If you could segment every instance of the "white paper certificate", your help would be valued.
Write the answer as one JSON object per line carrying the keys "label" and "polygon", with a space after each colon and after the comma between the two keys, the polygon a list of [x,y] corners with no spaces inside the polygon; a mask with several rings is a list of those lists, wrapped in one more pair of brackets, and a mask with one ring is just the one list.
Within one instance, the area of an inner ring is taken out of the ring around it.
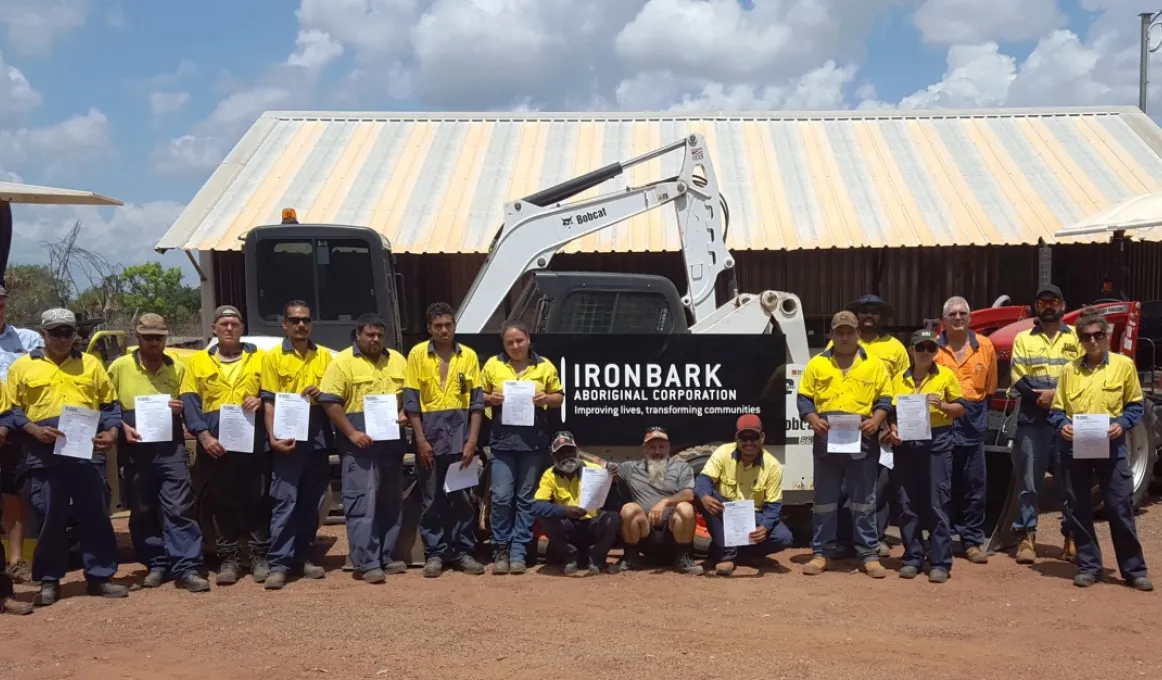
{"label": "white paper certificate", "polygon": [[880,448],[879,464],[890,470],[894,468],[894,450],[892,446],[887,444],[881,443]]}
{"label": "white paper certificate", "polygon": [[174,414],[169,405],[171,398],[169,394],[137,395],[134,400],[134,413],[135,423],[134,427],[140,436],[140,443],[170,442],[173,438],[173,424]]}
{"label": "white paper certificate", "polygon": [[479,478],[481,471],[481,465],[480,458],[477,456],[467,468],[461,469],[459,461],[451,464],[448,468],[444,485],[444,489],[445,493],[450,493],[479,485]]}
{"label": "white paper certificate", "polygon": [[254,453],[255,425],[255,413],[245,411],[240,405],[230,404],[223,404],[220,410],[218,441],[226,451],[238,453]]}
{"label": "white paper certificate", "polygon": [[612,477],[609,471],[604,468],[593,468],[586,466],[582,470],[579,504],[585,509],[591,512],[600,508],[604,505],[612,483]]}
{"label": "white paper certificate", "polygon": [[398,403],[396,395],[392,394],[366,395],[363,401],[365,425],[365,433],[374,441],[400,440],[400,430],[398,420]]}
{"label": "white paper certificate", "polygon": [[501,424],[511,426],[534,426],[535,407],[533,402],[536,385],[534,381],[503,381],[503,405],[501,409]]}
{"label": "white paper certificate", "polygon": [[1108,432],[1110,425],[1110,416],[1106,414],[1077,414],[1072,417],[1073,433],[1073,458],[1078,459],[1106,459],[1110,457],[1110,442]]}
{"label": "white paper certificate", "polygon": [[862,420],[859,415],[851,414],[834,414],[826,417],[829,427],[827,435],[827,453],[856,454],[861,453],[861,436],[860,425]]}
{"label": "white paper certificate", "polygon": [[723,503],[724,543],[726,547],[735,547],[751,544],[749,534],[756,530],[755,511],[755,505],[753,500],[743,500]]}
{"label": "white paper certificate", "polygon": [[99,411],[78,406],[64,405],[56,428],[65,434],[64,438],[58,437],[55,441],[53,454],[61,456],[92,461],[94,449],[93,440],[97,433],[100,415]]}
{"label": "white paper certificate", "polygon": [[302,443],[309,439],[310,399],[300,394],[288,393],[277,393],[275,400],[275,412],[273,418],[273,434],[275,439],[282,440],[292,439]]}
{"label": "white paper certificate", "polygon": [[899,395],[896,399],[896,412],[898,433],[901,440],[906,441],[923,441],[932,439],[930,413],[927,394],[912,394],[910,395]]}

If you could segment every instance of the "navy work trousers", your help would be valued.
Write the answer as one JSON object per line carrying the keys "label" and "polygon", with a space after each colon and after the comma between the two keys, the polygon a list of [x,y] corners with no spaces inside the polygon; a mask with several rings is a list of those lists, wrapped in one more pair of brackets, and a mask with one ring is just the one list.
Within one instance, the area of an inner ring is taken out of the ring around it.
{"label": "navy work trousers", "polygon": [[271,571],[288,572],[300,569],[310,558],[318,527],[320,510],[330,478],[329,454],[324,450],[316,450],[314,441],[296,442],[294,450],[288,454],[272,450],[272,468],[270,494],[272,504],[269,559]]}
{"label": "navy work trousers", "polygon": [[360,573],[381,568],[393,561],[401,529],[402,488],[401,481],[403,454],[363,450],[358,453],[341,453],[342,477],[342,495],[346,517],[346,527],[351,564]]}
{"label": "navy work trousers", "polygon": [[1099,486],[1120,572],[1126,581],[1148,575],[1140,541],[1137,535],[1132,505],[1133,480],[1126,459],[1074,459],[1067,453],[1062,460],[1068,502],[1066,506],[1068,526],[1077,548],[1077,561],[1079,572],[1100,577],[1103,569],[1102,554],[1095,534],[1091,494],[1095,481]]}
{"label": "navy work trousers", "polygon": [[66,575],[69,562],[69,547],[66,532],[70,518],[78,522],[78,537],[83,556],[84,572],[89,579],[108,579],[116,573],[118,566],[116,559],[116,541],[109,514],[109,494],[104,463],[82,461],[30,469],[31,503],[41,522],[32,565],[33,581],[59,581]]}
{"label": "navy work trousers", "polygon": [[901,537],[904,548],[903,565],[922,568],[926,554],[922,531],[927,530],[929,535],[928,551],[932,568],[950,571],[952,566],[951,530],[949,517],[951,505],[952,451],[932,452],[928,446],[906,443],[894,449],[895,470],[899,479],[901,505],[899,518]]}
{"label": "navy work trousers", "polygon": [[[705,521],[707,529],[711,536],[711,557],[718,561],[727,561],[734,562],[740,555],[744,558],[751,559],[774,554],[792,546],[793,540],[791,532],[782,522],[778,523],[762,543],[749,545],[728,547],[724,545],[725,541],[724,522],[722,514],[713,514],[707,511],[700,499],[697,499],[697,506]],[[756,526],[761,514],[761,503],[756,503]],[[728,501],[716,492],[711,495],[722,503]]]}
{"label": "navy work trousers", "polygon": [[[1020,535],[1038,530],[1038,497],[1042,490],[1045,474],[1050,471],[1057,478],[1061,473],[1059,449],[1060,436],[1052,425],[1045,423],[1023,423],[1018,425],[1013,451],[1014,461],[1014,473],[1020,481],[1019,514],[1012,526],[1014,532]],[[1064,514],[1061,523],[1062,536],[1066,534]],[[1067,514],[1069,501],[1067,493],[1064,505]]]}
{"label": "navy work trousers", "polygon": [[620,516],[617,512],[602,510],[595,518],[575,520],[564,518],[540,518],[541,525],[549,539],[549,549],[565,564],[575,563],[579,566],[590,566],[605,567],[608,554],[617,536],[620,525]]}
{"label": "navy work trousers", "polygon": [[271,453],[245,453],[227,452],[219,458],[212,457],[199,446],[197,464],[204,467],[208,474],[207,493],[210,501],[218,555],[224,561],[238,561],[240,557],[239,538],[245,534],[248,538],[251,559],[265,559],[269,553],[271,514],[269,494],[271,467]]}
{"label": "navy work trousers", "polygon": [[983,547],[986,539],[984,534],[985,508],[987,489],[986,466],[984,443],[953,446],[952,461],[951,492],[952,496],[951,519],[952,532],[958,535],[964,548]]}
{"label": "navy work trousers", "polygon": [[473,553],[475,546],[474,524],[475,512],[467,490],[462,490],[449,493],[444,492],[444,482],[450,465],[459,465],[462,459],[460,455],[435,456],[432,467],[418,466],[418,480],[422,493],[422,507],[420,521],[420,530],[425,547],[426,559],[436,558],[453,562]]}
{"label": "navy work trousers", "polygon": [[877,559],[878,542],[876,488],[880,467],[878,462],[879,444],[870,438],[863,437],[861,458],[856,458],[851,454],[826,453],[826,438],[816,437],[814,448],[814,494],[812,547],[814,554],[834,558],[838,555],[838,525],[840,502],[845,491],[850,504],[852,518],[853,538],[857,555],[862,561]]}
{"label": "navy work trousers", "polygon": [[203,564],[203,534],[196,516],[196,498],[192,487],[189,469],[184,461],[157,462],[151,461],[135,462],[125,464],[124,474],[128,485],[130,506],[129,530],[137,560],[150,569],[163,569],[179,579],[197,573]]}

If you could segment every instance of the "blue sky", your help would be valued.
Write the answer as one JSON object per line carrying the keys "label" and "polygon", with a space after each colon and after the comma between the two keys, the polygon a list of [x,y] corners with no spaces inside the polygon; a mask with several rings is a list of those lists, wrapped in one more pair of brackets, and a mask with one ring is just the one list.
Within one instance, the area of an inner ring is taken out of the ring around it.
{"label": "blue sky", "polygon": [[[521,0],[502,8],[493,0],[209,0],[191,4],[117,0],[0,0],[0,176],[14,175],[27,182],[93,190],[126,200],[127,210],[98,212],[114,238],[86,233],[93,246],[125,265],[151,256],[150,249],[248,125],[266,108],[365,109],[499,109],[522,104],[535,108],[816,108],[1121,104],[1136,102],[1137,13],[1151,4],[1134,0],[1021,0],[948,0],[819,0],[809,11],[768,0]],[[21,207],[16,217],[26,233],[50,239],[77,215],[60,209]],[[4,87],[17,73],[39,97],[34,105],[19,106]],[[843,73],[822,86],[804,84],[830,62]],[[37,260],[41,251],[26,241],[16,247],[15,259]],[[75,116],[90,116],[68,136],[55,127]],[[468,93],[451,75],[465,76],[486,87]],[[578,80],[578,62],[599,75],[591,83]],[[168,110],[151,111],[151,97],[172,103]],[[185,258],[170,254],[163,261],[184,267]],[[796,39],[778,44],[785,33]]]}

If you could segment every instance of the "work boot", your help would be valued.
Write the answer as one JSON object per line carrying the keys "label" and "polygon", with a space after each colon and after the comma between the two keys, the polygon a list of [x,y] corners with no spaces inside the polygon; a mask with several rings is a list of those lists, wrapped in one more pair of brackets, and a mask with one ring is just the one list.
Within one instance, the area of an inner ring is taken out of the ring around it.
{"label": "work boot", "polygon": [[254,581],[258,583],[263,583],[271,574],[270,566],[268,560],[264,557],[252,557],[251,562],[251,571]]}
{"label": "work boot", "polygon": [[152,568],[144,578],[142,582],[142,588],[155,588],[159,587],[165,582],[167,575],[167,570],[162,568]]}
{"label": "work boot", "polygon": [[0,613],[15,615],[27,615],[32,613],[34,609],[34,605],[27,603],[18,601],[10,597],[0,598]]}
{"label": "work boot", "polygon": [[1063,560],[1071,563],[1075,563],[1077,558],[1077,552],[1076,545],[1072,538],[1068,536],[1063,539],[1062,556]]}
{"label": "work boot", "polygon": [[481,575],[485,573],[485,568],[476,559],[469,555],[464,555],[458,559],[456,565],[459,570],[466,574],[473,575]]}
{"label": "work boot", "polygon": [[398,560],[393,560],[383,565],[383,569],[387,575],[399,574],[407,571],[408,567],[406,562]]}
{"label": "work boot", "polygon": [[1137,577],[1127,581],[1127,585],[1137,590],[1145,592],[1152,592],[1154,589],[1152,582],[1148,577],[1143,576],[1141,577]]}
{"label": "work boot", "polygon": [[574,576],[578,573],[579,569],[578,563],[575,561],[571,561],[573,562],[569,562],[564,566],[563,571],[566,576]]}
{"label": "work boot", "polygon": [[374,568],[362,573],[362,580],[367,583],[372,584],[382,583],[386,581],[386,574],[382,569]]}
{"label": "work boot", "polygon": [[514,575],[519,575],[527,573],[528,568],[523,559],[510,560],[509,567],[509,574]]}
{"label": "work boot", "polygon": [[619,567],[623,571],[631,571],[635,569],[639,566],[640,558],[639,546],[636,544],[627,544],[624,548],[624,553]]}
{"label": "work boot", "polygon": [[430,557],[427,560],[422,570],[422,575],[426,578],[435,578],[441,576],[443,569],[443,563],[441,558],[435,557]]}
{"label": "work boot", "polygon": [[695,563],[690,554],[689,550],[685,549],[681,549],[675,562],[674,569],[680,573],[693,576],[698,576],[704,573],[703,567]]}
{"label": "work boot", "polygon": [[977,564],[987,564],[988,560],[988,553],[979,546],[971,546],[966,549],[966,559],[972,563]]}
{"label": "work boot", "polygon": [[717,563],[714,574],[717,576],[728,577],[732,575],[735,570],[735,563],[732,561],[723,561]]}
{"label": "work boot", "polygon": [[881,579],[887,577],[887,571],[881,564],[878,559],[873,559],[865,561],[860,568],[872,578],[877,579]]}
{"label": "work boot", "polygon": [[507,550],[502,551],[497,551],[494,556],[494,560],[492,570],[492,575],[507,575],[510,571],[510,560]]}
{"label": "work boot", "polygon": [[32,574],[30,566],[25,560],[18,560],[17,562],[7,565],[5,570],[8,576],[16,583],[30,583],[32,580]]}
{"label": "work boot", "polygon": [[236,583],[238,579],[239,567],[238,563],[231,559],[227,559],[221,562],[216,578],[216,584],[220,586],[227,585],[232,585]]}
{"label": "work boot", "polygon": [[1085,588],[1092,586],[1097,582],[1098,578],[1097,576],[1091,573],[1079,573],[1073,578],[1073,583],[1076,587]]}
{"label": "work boot", "polygon": [[825,556],[819,555],[814,555],[810,561],[802,568],[802,574],[810,576],[819,575],[829,569],[830,565],[829,561]]}
{"label": "work boot", "polygon": [[283,588],[286,584],[287,580],[287,576],[286,572],[280,571],[272,571],[263,582],[265,589],[272,590],[278,590]]}
{"label": "work boot", "polygon": [[910,565],[906,565],[901,567],[898,573],[898,577],[905,579],[914,579],[919,575],[920,571],[918,567]]}
{"label": "work boot", "polygon": [[208,580],[202,577],[197,572],[192,572],[176,580],[175,585],[189,592],[193,593],[208,592],[210,589],[210,584]]}
{"label": "work boot", "polygon": [[878,543],[877,551],[878,555],[882,558],[891,557],[891,550],[887,543],[883,541]]}
{"label": "work boot", "polygon": [[1036,560],[1035,532],[1026,532],[1021,539],[1016,554],[1016,562],[1019,564],[1034,564]]}
{"label": "work boot", "polygon": [[944,583],[949,579],[950,575],[948,571],[942,568],[934,568],[929,571],[928,577],[929,583]]}
{"label": "work boot", "polygon": [[309,561],[308,561],[303,564],[302,571],[302,576],[307,579],[315,580],[325,578],[326,573],[324,568]]}
{"label": "work boot", "polygon": [[588,568],[580,572],[581,577],[587,577],[598,576],[601,572],[600,567],[592,563]]}
{"label": "work boot", "polygon": [[50,606],[54,604],[59,597],[59,581],[42,581],[40,591],[34,598],[34,605],[39,606]]}
{"label": "work boot", "polygon": [[92,596],[99,596],[112,599],[123,598],[128,596],[128,589],[124,586],[113,583],[107,579],[87,579],[86,590],[86,594]]}

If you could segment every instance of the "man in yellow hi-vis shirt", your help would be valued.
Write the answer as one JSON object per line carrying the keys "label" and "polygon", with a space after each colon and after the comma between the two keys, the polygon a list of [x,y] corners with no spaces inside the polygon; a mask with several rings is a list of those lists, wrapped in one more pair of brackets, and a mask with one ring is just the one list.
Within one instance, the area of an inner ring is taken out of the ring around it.
{"label": "man in yellow hi-vis shirt", "polygon": [[[319,385],[331,360],[330,352],[317,346],[310,338],[313,327],[311,310],[305,301],[295,300],[285,303],[282,323],[286,337],[281,345],[265,353],[262,362],[260,383],[264,409],[264,422],[272,450],[272,470],[270,496],[272,500],[270,562],[271,573],[264,585],[267,590],[283,588],[289,575],[294,574],[310,579],[324,578],[325,570],[310,560],[318,528],[320,507],[330,480],[329,452],[334,446],[333,430],[318,399],[321,395]],[[310,401],[306,441],[276,439],[273,428],[278,393],[299,395]]]}
{"label": "man in yellow hi-vis shirt", "polygon": [[[812,358],[806,366],[800,383],[798,405],[800,414],[814,431],[814,512],[813,559],[802,569],[805,575],[818,575],[830,567],[830,560],[835,559],[839,545],[837,533],[840,502],[844,492],[850,498],[855,547],[864,571],[873,578],[885,578],[886,572],[878,558],[879,535],[876,514],[876,485],[879,472],[879,445],[876,437],[881,425],[891,412],[890,377],[883,362],[871,357],[859,343],[859,323],[853,313],[845,310],[834,315],[831,325],[832,348]],[[837,415],[858,416],[859,453],[829,453],[830,419]]]}
{"label": "man in yellow hi-vis shirt", "polygon": [[[1038,516],[1038,498],[1047,470],[1059,475],[1059,439],[1047,418],[1054,396],[1058,378],[1065,366],[1082,355],[1083,351],[1074,330],[1060,320],[1066,308],[1061,290],[1052,284],[1038,288],[1034,307],[1037,315],[1035,327],[1017,334],[1012,348],[1010,393],[1019,395],[1021,399],[1014,449],[1014,475],[1022,482],[1019,497],[1019,514],[1012,527],[1020,539],[1015,561],[1022,564],[1033,564],[1036,558],[1035,545]],[[1074,547],[1066,529],[1063,516],[1061,530],[1064,537],[1063,555],[1067,560],[1073,557]]]}
{"label": "man in yellow hi-vis shirt", "polygon": [[[147,312],[139,318],[136,328],[138,347],[129,354],[116,359],[109,368],[110,378],[118,396],[124,423],[119,448],[119,461],[124,467],[130,506],[129,530],[137,557],[149,570],[142,583],[143,587],[157,588],[172,576],[178,585],[191,592],[206,592],[211,586],[199,573],[203,565],[203,534],[196,517],[196,497],[192,485],[182,423],[183,406],[178,394],[185,371],[185,365],[164,353],[169,332],[164,317]],[[156,396],[168,401],[171,430],[169,440],[144,442],[138,429],[137,398]]]}
{"label": "man in yellow hi-vis shirt", "polygon": [[224,406],[240,407],[246,414],[256,414],[261,406],[260,381],[263,352],[253,345],[241,342],[243,325],[240,312],[234,306],[224,305],[216,309],[212,329],[219,341],[214,347],[198,351],[189,358],[180,390],[187,427],[197,438],[197,465],[208,471],[208,493],[216,538],[216,547],[221,563],[216,579],[217,585],[229,585],[238,581],[240,566],[239,536],[246,533],[249,537],[250,569],[255,581],[262,582],[269,576],[270,514],[269,490],[271,467],[270,453],[267,445],[263,418],[255,417],[251,452],[227,450],[219,440],[221,411]]}
{"label": "man in yellow hi-vis shirt", "polygon": [[[394,395],[398,406],[405,379],[406,361],[400,353],[384,346],[386,323],[375,314],[364,314],[357,319],[355,342],[332,359],[321,382],[319,399],[336,431],[336,445],[341,457],[342,491],[351,564],[366,583],[383,583],[388,574],[401,573],[407,569],[407,563],[395,557],[401,526],[402,491],[401,476],[407,443],[401,435],[393,439],[373,440],[369,435],[364,398]],[[401,426],[406,420],[401,406],[395,417]]]}
{"label": "man in yellow hi-vis shirt", "polygon": [[[117,572],[116,541],[109,515],[105,454],[116,442],[122,422],[115,391],[99,359],[72,348],[78,330],[75,315],[67,309],[51,309],[42,314],[41,327],[45,335],[45,346],[17,359],[9,369],[7,386],[12,424],[27,433],[23,440],[31,484],[31,502],[42,518],[34,556],[32,577],[42,585],[34,604],[45,606],[53,604],[60,596],[59,583],[68,570],[69,555],[66,531],[70,517],[79,522],[79,536],[89,594],[115,598],[127,596],[127,589],[108,580]],[[91,446],[58,454],[54,445],[66,435],[58,428],[65,405],[99,411],[98,427]]]}
{"label": "man in yellow hi-vis shirt", "polygon": [[484,574],[484,568],[472,555],[475,548],[474,509],[466,490],[444,493],[443,488],[448,469],[452,465],[469,466],[476,455],[484,404],[478,356],[475,351],[455,340],[455,320],[452,308],[445,302],[431,304],[426,311],[427,327],[431,339],[418,344],[409,351],[404,391],[404,407],[414,430],[419,480],[423,501],[419,528],[425,544],[426,562],[422,573],[429,578],[440,576],[446,559],[465,573],[476,575]]}
{"label": "man in yellow hi-vis shirt", "polygon": [[[1142,591],[1153,591],[1136,530],[1132,498],[1132,475],[1128,467],[1126,435],[1143,419],[1145,403],[1134,362],[1131,358],[1109,351],[1110,325],[1106,319],[1088,309],[1076,326],[1077,335],[1084,348],[1084,355],[1065,366],[1059,378],[1048,418],[1064,440],[1062,467],[1068,501],[1066,507],[1071,533],[1076,541],[1078,573],[1073,582],[1080,587],[1088,587],[1100,580],[1103,572],[1102,558],[1094,528],[1091,495],[1094,481],[1099,485],[1120,572],[1127,585]],[[1083,456],[1078,443],[1078,418],[1083,415],[1106,416],[1108,423],[1097,457]]]}

